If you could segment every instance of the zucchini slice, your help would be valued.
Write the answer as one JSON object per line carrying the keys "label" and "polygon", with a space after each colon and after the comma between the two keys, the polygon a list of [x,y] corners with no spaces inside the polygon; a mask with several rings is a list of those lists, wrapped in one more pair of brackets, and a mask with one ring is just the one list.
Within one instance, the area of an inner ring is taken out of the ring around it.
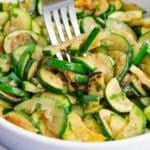
{"label": "zucchini slice", "polygon": [[105,85],[104,76],[101,72],[97,72],[99,73],[96,73],[89,78],[88,87],[88,94],[91,95],[95,95],[99,96],[100,99],[104,98],[104,93]]}
{"label": "zucchini slice", "polygon": [[150,54],[147,53],[140,64],[139,65],[139,66],[149,78],[150,76],[150,68],[148,67],[146,67],[150,65],[150,60],[149,62],[150,58]]}
{"label": "zucchini slice", "polygon": [[74,96],[69,94],[65,94],[65,95],[68,99],[71,104],[73,105],[77,104],[77,97]]}
{"label": "zucchini slice", "polygon": [[94,28],[99,27],[100,29],[100,25],[98,24],[97,23],[93,17],[89,16],[88,16],[86,17],[85,17],[81,20],[80,25],[80,29],[82,33],[90,33]]}
{"label": "zucchini slice", "polygon": [[144,113],[148,121],[150,121],[150,105],[144,108]]}
{"label": "zucchini slice", "polygon": [[[61,105],[66,109],[64,110],[68,113],[70,111],[71,107],[71,105],[67,97],[63,95],[59,95],[49,92],[43,92],[42,94],[38,94],[32,97],[32,98],[22,102],[19,104],[15,106],[15,110],[18,111],[23,111],[28,114],[33,114],[37,109],[38,106],[39,108],[39,109],[43,110],[47,110],[50,106],[51,102],[51,100],[59,104],[59,102],[61,107]],[[48,102],[48,98],[50,101],[50,102]]]}
{"label": "zucchini slice", "polygon": [[24,52],[25,52],[29,45],[22,45],[24,46],[20,46],[13,51],[12,54],[12,61],[15,66],[17,66],[20,58]]}
{"label": "zucchini slice", "polygon": [[75,9],[77,17],[77,18],[81,18],[84,17],[84,10],[85,9],[81,8],[76,7]]}
{"label": "zucchini slice", "polygon": [[102,27],[104,28],[105,27],[105,23],[104,19],[103,19],[100,17],[95,17],[95,21]]}
{"label": "zucchini slice", "polygon": [[113,137],[114,140],[115,138],[121,129],[123,129],[127,124],[128,123],[127,120],[126,120],[121,116],[117,114],[113,113],[112,112],[110,119],[110,127],[112,131]]}
{"label": "zucchini slice", "polygon": [[114,71],[113,66],[113,64],[109,56],[104,54],[100,52],[95,53],[93,54],[94,53],[89,54],[83,57],[75,57],[74,56],[73,61],[82,63],[87,69],[92,71],[93,72],[102,72],[104,75],[105,80],[108,81],[111,77],[112,79]]}
{"label": "zucchini slice", "polygon": [[13,72],[12,72],[9,74],[9,78],[15,82],[16,84],[20,86],[22,84],[22,80]]}
{"label": "zucchini slice", "polygon": [[[131,61],[133,53],[132,51],[133,51],[131,46],[129,45],[128,49],[126,53],[126,61],[123,69],[120,73],[117,78],[119,80],[117,81],[122,81],[126,75],[129,70],[131,65]],[[117,63],[118,63],[118,62],[117,61]]]}
{"label": "zucchini slice", "polygon": [[129,121],[127,125],[120,131],[116,137],[116,139],[119,139],[126,138],[138,135],[143,133],[145,129],[146,125],[146,118],[142,110],[135,105],[134,105],[131,110],[130,114],[129,115]]}
{"label": "zucchini slice", "polygon": [[94,69],[95,66],[93,64],[93,55],[89,53],[89,54],[83,57],[81,57],[77,56],[72,58],[72,60],[73,62],[82,64],[90,71],[94,71],[95,67]]}
{"label": "zucchini slice", "polygon": [[104,19],[105,21],[107,19],[109,15],[115,11],[115,6],[111,4],[109,4],[109,7],[107,11],[100,15],[100,17]]}
{"label": "zucchini slice", "polygon": [[29,80],[35,76],[33,75],[36,75],[38,68],[38,66],[39,62],[31,58],[27,63],[24,69],[24,73],[23,76],[24,80]]}
{"label": "zucchini slice", "polygon": [[38,16],[34,18],[34,21],[38,24],[40,28],[45,28],[45,26],[44,17],[42,16]]}
{"label": "zucchini slice", "polygon": [[26,93],[22,90],[16,87],[11,86],[3,84],[0,83],[0,90],[9,94],[10,94],[23,97],[27,95],[27,93]]}
{"label": "zucchini slice", "polygon": [[38,108],[42,106],[40,106],[41,101],[40,100],[40,96],[35,96],[30,99],[27,99],[27,100],[20,103],[14,107],[14,110],[17,111],[21,111],[26,113],[30,115],[34,113],[37,109],[40,109]]}
{"label": "zucchini slice", "polygon": [[24,75],[25,68],[28,62],[31,57],[33,52],[35,51],[36,45],[28,45],[23,53],[19,59],[16,71],[16,73],[18,76],[19,77],[22,79],[23,79]]}
{"label": "zucchini slice", "polygon": [[11,105],[8,103],[2,100],[0,100],[0,117],[4,117],[3,114],[4,109],[6,109],[9,108],[7,109],[11,108]]}
{"label": "zucchini slice", "polygon": [[19,104],[15,107],[15,110],[20,111],[22,110],[26,112],[27,113],[33,113],[37,108],[39,106],[41,111],[44,111],[44,115],[48,128],[58,136],[61,136],[63,133],[66,127],[67,121],[67,115],[70,110],[71,105],[70,104],[68,100],[65,96],[61,95],[57,95],[52,93],[46,92],[44,93],[43,93],[38,97],[34,97],[31,99],[25,101]]}
{"label": "zucchini slice", "polygon": [[111,139],[113,135],[112,134],[111,128],[109,127],[108,122],[110,121],[111,111],[109,111],[101,109],[99,112],[99,113],[96,117],[97,120],[99,124],[101,129],[103,132],[103,134],[108,138],[106,139]]}
{"label": "zucchini slice", "polygon": [[11,67],[11,63],[9,55],[1,54],[0,55],[0,71],[4,73],[8,73],[9,72]]}
{"label": "zucchini slice", "polygon": [[100,98],[98,96],[90,95],[83,95],[82,97],[81,95],[80,102],[83,107],[84,111],[85,114],[94,113],[98,111],[101,107],[100,102]]}
{"label": "zucchini slice", "polygon": [[109,139],[114,139],[117,134],[118,132],[119,134],[119,132],[127,123],[127,121],[122,117],[116,113],[114,113],[114,112],[107,109],[100,109],[99,113],[97,115],[96,113],[96,118],[100,126],[101,130],[105,136]]}
{"label": "zucchini slice", "polygon": [[145,107],[149,105],[150,105],[150,97],[141,97],[139,100],[143,107]]}
{"label": "zucchini slice", "polygon": [[65,81],[64,83],[63,79],[61,79],[59,75],[57,75],[45,67],[41,67],[38,74],[39,78],[39,80],[44,87],[48,90],[55,93],[66,93],[67,89],[67,87],[65,85]]}
{"label": "zucchini slice", "polygon": [[89,60],[90,65],[94,67],[92,68],[95,68],[94,72],[100,72],[104,74],[104,78],[107,83],[113,76],[114,74],[114,67],[112,61],[109,56],[99,52],[97,53],[92,54],[88,57],[91,57]]}
{"label": "zucchini slice", "polygon": [[150,32],[150,27],[146,27],[142,26],[141,29],[141,33],[142,35],[146,33],[146,32]]}
{"label": "zucchini slice", "polygon": [[139,10],[144,11],[143,8],[136,4],[132,3],[130,3],[122,2],[122,9],[125,11],[135,10]]}
{"label": "zucchini slice", "polygon": [[115,6],[115,9],[118,10],[122,9],[123,3],[121,0],[109,0],[109,3]]}
{"label": "zucchini slice", "polygon": [[118,19],[114,19],[110,18],[112,19],[107,19],[106,22],[106,27],[111,30],[111,31],[119,34],[123,36],[127,39],[129,43],[134,44],[135,44],[137,39],[136,35],[132,29],[126,24],[121,21],[117,20]]}
{"label": "zucchini slice", "polygon": [[36,132],[37,130],[33,124],[30,117],[28,115],[28,118],[24,116],[27,116],[21,112],[12,111],[8,113],[3,117],[6,119],[6,120],[22,128],[32,132]]}
{"label": "zucchini slice", "polygon": [[29,14],[25,11],[21,9],[17,8],[12,8],[10,14],[11,14],[10,23],[8,23],[8,31],[5,32],[8,33],[18,29],[22,29],[29,30],[32,28],[32,20]]}
{"label": "zucchini slice", "polygon": [[93,51],[95,52],[99,52],[104,54],[107,55],[109,54],[109,49],[107,47],[101,46],[99,47],[98,47]]}
{"label": "zucchini slice", "polygon": [[129,25],[132,27],[133,27],[136,26],[134,27],[139,26],[144,26],[149,28],[150,26],[150,18],[148,16],[147,18],[143,18],[136,20],[131,21]]}
{"label": "zucchini slice", "polygon": [[[36,34],[36,33],[29,30],[18,30],[14,31],[10,33],[5,37],[4,42],[4,49],[6,53],[13,53],[11,52],[20,46],[28,44],[33,44],[37,43],[42,46],[47,45],[47,43],[43,43],[45,42],[41,41],[41,37],[43,36]],[[45,38],[44,40],[46,41]]]}
{"label": "zucchini slice", "polygon": [[141,82],[137,79],[133,77],[131,81],[131,84],[134,89],[139,95],[144,97],[148,95],[147,94],[146,92],[142,87]]}
{"label": "zucchini slice", "polygon": [[10,2],[6,3],[8,2],[4,3],[1,3],[2,6],[1,7],[2,11],[9,11],[14,8],[18,7],[18,4],[16,0],[15,2],[10,3],[12,2],[8,3]]}
{"label": "zucchini slice", "polygon": [[108,16],[108,18],[118,19],[118,20],[126,22],[130,22],[130,21],[139,19],[143,18],[143,11],[137,10],[134,10],[130,11],[125,11],[127,12],[121,11],[117,11]]}
{"label": "zucchini slice", "polygon": [[150,31],[148,32],[147,32],[140,37],[138,41],[142,43],[145,42],[150,42]]}
{"label": "zucchini slice", "polygon": [[[28,46],[32,44],[28,44],[26,45],[20,46],[15,49],[12,53],[12,62],[15,64],[13,65],[17,65],[21,56],[28,47]],[[32,59],[39,62],[41,59],[43,55],[42,51],[42,47],[38,45],[36,45],[34,52],[32,54]]]}
{"label": "zucchini slice", "polygon": [[127,55],[123,52],[119,50],[113,50],[109,52],[110,56],[112,57],[115,62],[115,71],[114,69],[115,73],[115,76],[119,76],[119,75],[125,68],[126,63],[128,58],[127,59]]}
{"label": "zucchini slice", "polygon": [[10,105],[9,103],[5,101],[0,99],[0,105],[4,107],[11,107],[11,103]]}
{"label": "zucchini slice", "polygon": [[82,42],[83,41],[78,40],[74,40],[71,45],[70,44],[69,51],[70,51],[72,55],[74,55],[78,53],[79,53]]}
{"label": "zucchini slice", "polygon": [[0,99],[2,99],[7,102],[10,103],[15,104],[20,102],[21,101],[23,100],[19,98],[18,98],[15,96],[14,95],[10,95],[2,91],[0,91]]}
{"label": "zucchini slice", "polygon": [[126,97],[125,93],[122,92],[124,91],[122,91],[120,86],[119,83],[116,78],[114,78],[110,80],[106,87],[105,93],[106,97],[107,100],[111,107],[118,112],[123,113],[125,113],[130,112],[133,106],[133,103]]}
{"label": "zucchini slice", "polygon": [[44,14],[42,12],[42,0],[38,0],[37,4],[37,8],[39,15],[40,15]]}
{"label": "zucchini slice", "polygon": [[97,133],[103,134],[100,127],[99,126],[99,125],[93,115],[89,114],[88,114],[84,116],[83,121],[86,126],[92,131],[96,132]]}
{"label": "zucchini slice", "polygon": [[129,47],[129,43],[128,42],[122,35],[108,31],[107,30],[105,31],[100,32],[103,34],[100,34],[100,42],[102,46],[106,47],[111,50],[120,50],[124,52],[125,52],[127,51]]}
{"label": "zucchini slice", "polygon": [[88,77],[88,76],[80,74],[75,73],[70,71],[67,71],[67,76],[72,83],[76,83],[85,84],[87,83],[89,78]]}
{"label": "zucchini slice", "polygon": [[30,55],[28,54],[24,55],[23,55],[22,59],[19,61],[16,71],[17,76],[21,79],[25,78],[24,77],[24,73],[25,67],[30,59]]}
{"label": "zucchini slice", "polygon": [[39,129],[39,133],[45,136],[50,137],[56,138],[57,136],[49,129],[48,129],[45,118],[44,117],[43,112],[39,111],[40,112],[36,112],[32,114],[32,118],[36,124],[38,129]]}
{"label": "zucchini slice", "polygon": [[22,87],[24,90],[24,91],[32,93],[39,93],[44,91],[44,88],[40,88],[35,85],[32,83],[28,81],[23,81],[22,86]]}
{"label": "zucchini slice", "polygon": [[22,9],[26,11],[30,14],[33,14],[35,12],[36,8],[37,3],[36,5],[37,1],[35,0],[24,0],[24,2],[20,2],[19,5],[20,9]]}
{"label": "zucchini slice", "polygon": [[130,67],[130,71],[139,79],[141,83],[149,88],[150,88],[150,80],[148,76],[139,68],[134,65],[133,65]]}
{"label": "zucchini slice", "polygon": [[66,93],[67,89],[66,85],[65,87],[65,81],[64,83],[63,79],[59,78],[61,77],[51,71],[45,67],[41,67],[38,74],[39,80],[40,82],[43,86],[44,87],[48,90],[55,93],[60,93],[58,94],[62,93]]}
{"label": "zucchini slice", "polygon": [[66,129],[63,135],[63,139],[67,140],[76,141],[93,142],[104,141],[105,139],[105,138],[102,134],[94,132],[88,128],[77,114],[73,112],[71,112],[68,116],[68,121]]}
{"label": "zucchini slice", "polygon": [[42,32],[40,27],[36,22],[35,20],[32,20],[32,31],[36,33],[41,34],[41,32]]}
{"label": "zucchini slice", "polygon": [[99,16],[104,13],[109,9],[109,4],[107,0],[99,0],[99,4],[96,8],[95,12],[94,13],[95,16]]}
{"label": "zucchini slice", "polygon": [[81,105],[77,104],[73,105],[72,106],[72,110],[71,111],[75,113],[81,117],[82,119],[84,115],[83,107]]}
{"label": "zucchini slice", "polygon": [[88,74],[89,71],[86,69],[84,65],[78,63],[74,63],[63,60],[55,59],[57,58],[51,58],[53,59],[50,58],[47,63],[48,66],[59,69],[62,69],[78,73],[83,74]]}
{"label": "zucchini slice", "polygon": [[0,24],[0,30],[4,29],[3,28],[3,25],[8,21],[9,17],[9,13],[4,11],[5,12],[0,12],[0,21],[1,19]]}

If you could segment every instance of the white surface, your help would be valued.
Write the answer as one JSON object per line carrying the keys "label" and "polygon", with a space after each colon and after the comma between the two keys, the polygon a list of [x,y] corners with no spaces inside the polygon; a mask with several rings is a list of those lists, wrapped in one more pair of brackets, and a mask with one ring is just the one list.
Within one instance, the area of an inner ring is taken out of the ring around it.
{"label": "white surface", "polygon": [[0,140],[2,144],[8,148],[8,150],[121,150],[149,150],[150,146],[150,134],[147,134],[140,136],[128,139],[117,141],[106,142],[98,143],[88,143],[74,142],[70,142],[57,139],[49,138],[40,135],[34,134],[33,134],[14,125],[1,118],[0,119]]}
{"label": "white surface", "polygon": [[0,145],[0,150],[7,150],[5,148]]}
{"label": "white surface", "polygon": [[[34,134],[33,134],[18,127],[8,122],[1,118],[0,121],[0,143],[8,148],[8,150],[150,150],[150,134],[146,134],[136,137],[119,141],[108,142],[98,143],[77,143],[64,141],[56,139],[49,138]],[[150,0],[125,0],[132,2],[137,3],[144,7],[145,9],[149,10],[150,4]],[[0,146],[0,150],[2,149]]]}

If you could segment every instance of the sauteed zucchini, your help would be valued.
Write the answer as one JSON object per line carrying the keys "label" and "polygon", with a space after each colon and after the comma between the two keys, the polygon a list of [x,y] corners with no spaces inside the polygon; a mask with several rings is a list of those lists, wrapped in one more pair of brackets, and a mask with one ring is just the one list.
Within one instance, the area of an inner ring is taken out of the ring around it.
{"label": "sauteed zucchini", "polygon": [[[66,140],[88,142],[98,142],[102,141],[123,139],[139,135],[145,133],[150,127],[150,32],[150,17],[144,18],[144,11],[141,7],[131,4],[127,4],[119,0],[75,0],[76,13],[78,18],[82,36],[60,44],[56,46],[51,45],[49,39],[42,14],[41,0],[25,0],[14,4],[9,4],[1,3],[0,18],[0,116],[9,121],[29,131],[49,137],[58,138]],[[63,60],[57,59],[56,52],[62,52]],[[67,60],[66,53],[71,59]]]}

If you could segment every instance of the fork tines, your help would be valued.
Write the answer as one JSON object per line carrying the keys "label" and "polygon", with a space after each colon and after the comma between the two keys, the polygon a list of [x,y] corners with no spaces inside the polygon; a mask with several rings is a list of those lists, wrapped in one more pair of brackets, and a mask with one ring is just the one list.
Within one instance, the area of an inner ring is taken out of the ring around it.
{"label": "fork tines", "polygon": [[73,0],[55,0],[45,1],[43,0],[43,13],[46,25],[48,32],[50,38],[51,44],[56,45],[60,43],[58,42],[64,42],[69,39],[69,40],[73,38],[75,35],[76,37],[80,36],[80,32],[77,19],[75,12],[75,10]]}

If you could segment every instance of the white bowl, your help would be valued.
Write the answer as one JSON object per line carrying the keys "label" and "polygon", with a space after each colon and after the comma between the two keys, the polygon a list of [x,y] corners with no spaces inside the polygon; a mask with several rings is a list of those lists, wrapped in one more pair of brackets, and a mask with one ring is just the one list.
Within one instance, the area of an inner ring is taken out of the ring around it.
{"label": "white bowl", "polygon": [[35,134],[34,134],[16,126],[10,123],[3,119],[0,119],[0,140],[2,144],[3,145],[10,150],[121,150],[149,150],[150,148],[150,134],[146,134],[128,139],[118,141],[114,141],[98,143],[89,143],[73,142],[65,141],[57,139],[50,138]]}
{"label": "white bowl", "polygon": [[[73,142],[65,141],[57,139],[50,138],[35,134],[32,133],[22,129],[8,122],[2,118],[0,118],[0,144],[1,144],[10,150],[85,150],[121,150],[149,150],[150,148],[150,133],[145,134],[135,137],[127,139],[116,141],[105,142],[99,143],[89,143]],[[134,1],[132,0],[125,0],[128,2],[133,2],[138,4],[147,10],[148,14],[150,15],[149,6],[150,8],[150,1],[148,0],[138,0]]]}

